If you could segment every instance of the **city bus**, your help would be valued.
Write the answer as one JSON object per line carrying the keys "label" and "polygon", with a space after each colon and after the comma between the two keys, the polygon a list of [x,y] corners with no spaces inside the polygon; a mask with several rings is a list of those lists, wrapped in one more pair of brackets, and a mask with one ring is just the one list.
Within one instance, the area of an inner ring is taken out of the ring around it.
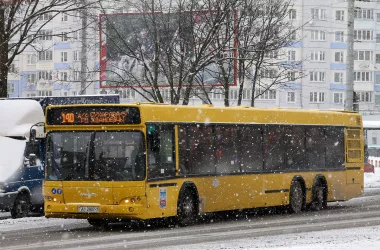
{"label": "city bus", "polygon": [[364,143],[362,117],[359,113],[338,111],[317,111],[255,108],[247,107],[215,107],[211,105],[191,106],[180,106],[160,104],[136,103],[137,104],[51,106],[47,108],[45,127],[47,134],[46,169],[43,190],[46,217],[87,219],[92,226],[104,226],[111,222],[123,220],[146,220],[156,218],[175,218],[179,225],[192,225],[202,214],[220,211],[239,210],[263,207],[284,206],[295,214],[305,209],[321,210],[331,201],[345,201],[363,194]]}

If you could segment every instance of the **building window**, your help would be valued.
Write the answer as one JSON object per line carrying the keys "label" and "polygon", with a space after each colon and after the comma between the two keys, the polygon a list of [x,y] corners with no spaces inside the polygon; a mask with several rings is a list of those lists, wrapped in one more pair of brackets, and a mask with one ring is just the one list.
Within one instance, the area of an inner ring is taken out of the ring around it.
{"label": "building window", "polygon": [[288,81],[295,81],[296,79],[296,72],[292,71],[288,71],[287,73]]}
{"label": "building window", "polygon": [[61,40],[64,41],[68,41],[68,34],[64,32],[62,32],[61,35]]}
{"label": "building window", "polygon": [[52,91],[39,91],[39,96],[52,96]]}
{"label": "building window", "polygon": [[261,77],[264,78],[276,78],[277,76],[277,70],[273,69],[264,69],[266,70],[262,70],[261,73]]}
{"label": "building window", "polygon": [[243,89],[242,98],[244,100],[251,100],[251,89],[247,89],[245,88]]}
{"label": "building window", "polygon": [[375,95],[375,105],[380,105],[380,95]]}
{"label": "building window", "polygon": [[373,10],[371,9],[362,9],[357,8],[356,10],[355,8],[354,14],[354,18],[357,19],[369,20],[373,20]]}
{"label": "building window", "polygon": [[48,21],[53,18],[53,17],[52,13],[46,13],[44,14],[40,16],[39,15],[39,20],[44,21]]}
{"label": "building window", "polygon": [[291,20],[295,20],[296,18],[296,12],[297,14],[296,9],[289,9],[289,19]]}
{"label": "building window", "polygon": [[326,11],[327,10],[323,9],[312,8],[311,11],[311,15],[313,19],[318,20],[325,20],[326,18]]}
{"label": "building window", "polygon": [[337,83],[343,83],[343,73],[341,72],[335,72],[334,75],[334,82]]}
{"label": "building window", "polygon": [[41,41],[48,40],[52,40],[53,31],[51,30],[40,30],[38,34],[39,39],[38,37],[38,39]]}
{"label": "building window", "polygon": [[380,13],[377,13],[376,16],[377,17],[376,20],[378,22],[380,22]]}
{"label": "building window", "polygon": [[355,50],[354,53],[354,60],[359,61],[372,61],[373,52],[371,51]]}
{"label": "building window", "polygon": [[311,33],[311,40],[314,41],[325,41],[326,39],[326,33],[325,31],[317,30],[312,30]]}
{"label": "building window", "polygon": [[36,75],[34,74],[30,74],[26,75],[26,78],[27,84],[35,84],[36,82]]}
{"label": "building window", "polygon": [[73,74],[73,80],[76,81],[80,81],[80,71],[74,71]]}
{"label": "building window", "polygon": [[376,54],[376,63],[379,63],[380,65],[380,54]]}
{"label": "building window", "polygon": [[67,22],[68,20],[68,14],[66,13],[62,13],[61,16],[62,14],[61,18],[62,22]]}
{"label": "building window", "polygon": [[275,100],[276,98],[276,90],[270,90],[260,89],[256,89],[255,93],[258,99],[263,100]]}
{"label": "building window", "polygon": [[344,10],[337,10],[335,13],[335,20],[340,21],[344,21]]}
{"label": "building window", "polygon": [[325,80],[325,72],[323,72],[311,71],[310,74],[310,82],[324,82]]}
{"label": "building window", "polygon": [[14,93],[15,91],[15,84],[13,82],[9,82],[11,83],[8,83],[8,89],[9,93]]}
{"label": "building window", "polygon": [[334,104],[343,104],[343,93],[333,93],[333,100]]}
{"label": "building window", "polygon": [[290,103],[295,103],[295,92],[287,92],[287,102]]}
{"label": "building window", "polygon": [[372,81],[373,77],[371,76],[373,76],[373,72],[359,71],[355,71],[354,74],[354,81],[361,82],[368,82]]}
{"label": "building window", "polygon": [[291,41],[293,41],[297,40],[297,32],[296,31],[292,31],[290,34],[289,39]]}
{"label": "building window", "polygon": [[278,51],[276,50],[272,50],[274,51],[269,51],[265,53],[265,56],[266,58],[275,59],[278,57]]}
{"label": "building window", "polygon": [[342,31],[335,31],[335,42],[344,42],[344,32]]}
{"label": "building window", "polygon": [[68,73],[66,72],[60,72],[60,80],[62,81],[66,81],[64,82],[68,81]]}
{"label": "building window", "polygon": [[380,43],[380,33],[377,33],[376,36],[376,43]]}
{"label": "building window", "polygon": [[80,61],[80,51],[73,51],[73,60],[76,61]]}
{"label": "building window", "polygon": [[288,61],[295,61],[296,59],[296,51],[295,50],[291,50],[289,51],[288,52],[288,56],[287,57]]}
{"label": "building window", "polygon": [[359,102],[371,102],[372,98],[371,99],[372,95],[372,92],[356,92],[357,97],[359,98]]}
{"label": "building window", "polygon": [[323,103],[325,100],[325,93],[323,92],[310,92],[310,103]]}
{"label": "building window", "polygon": [[52,60],[52,55],[53,55],[52,51],[41,51],[39,52],[38,53],[38,60],[41,61],[48,61]]}
{"label": "building window", "polygon": [[38,74],[38,80],[52,80],[52,72],[50,71],[39,71]]}
{"label": "building window", "polygon": [[335,62],[343,63],[343,52],[335,52],[334,54],[334,58]]}
{"label": "building window", "polygon": [[373,31],[371,30],[354,30],[354,40],[361,41],[369,41],[373,40]]}
{"label": "building window", "polygon": [[61,52],[61,62],[67,62],[68,60],[68,52]]}
{"label": "building window", "polygon": [[311,61],[325,61],[325,51],[311,51],[311,53],[310,57]]}
{"label": "building window", "polygon": [[28,54],[27,57],[27,63],[28,65],[32,65],[36,64],[37,59],[35,54]]}

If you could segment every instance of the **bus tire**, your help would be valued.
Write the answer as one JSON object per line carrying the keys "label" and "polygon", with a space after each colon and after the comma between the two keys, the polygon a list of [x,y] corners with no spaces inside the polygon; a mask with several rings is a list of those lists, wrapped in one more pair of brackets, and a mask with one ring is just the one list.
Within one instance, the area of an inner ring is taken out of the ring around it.
{"label": "bus tire", "polygon": [[193,189],[189,188],[186,188],[180,193],[178,201],[177,212],[177,220],[179,225],[182,226],[186,226],[191,225],[195,223],[197,218],[196,199],[196,195]]}
{"label": "bus tire", "polygon": [[290,196],[289,205],[288,207],[290,212],[293,213],[297,213],[301,212],[304,205],[304,195],[301,183],[298,181],[293,181],[293,184],[291,185],[290,192]]}
{"label": "bus tire", "polygon": [[30,210],[30,198],[28,194],[26,193],[20,193],[16,198],[13,206],[11,210],[10,210],[12,219],[13,218],[20,218],[27,217]]}
{"label": "bus tire", "polygon": [[311,210],[318,211],[322,210],[325,206],[326,202],[325,197],[325,188],[323,184],[319,181],[314,185],[313,190],[313,192],[312,201],[310,205]]}
{"label": "bus tire", "polygon": [[93,226],[96,227],[104,228],[108,227],[108,221],[103,219],[87,219],[88,223]]}

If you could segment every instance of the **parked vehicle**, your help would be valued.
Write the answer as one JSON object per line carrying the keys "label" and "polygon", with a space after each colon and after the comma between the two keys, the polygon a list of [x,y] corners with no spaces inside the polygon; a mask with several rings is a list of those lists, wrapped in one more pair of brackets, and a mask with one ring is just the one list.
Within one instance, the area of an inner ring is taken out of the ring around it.
{"label": "parked vehicle", "polygon": [[2,122],[0,124],[0,210],[10,211],[12,218],[19,218],[27,216],[30,211],[37,212],[43,212],[42,180],[44,179],[44,160],[45,144],[44,121],[44,113],[47,106],[54,105],[96,103],[119,103],[119,95],[99,96],[93,96],[48,97],[18,98],[6,99],[0,100],[0,118]]}

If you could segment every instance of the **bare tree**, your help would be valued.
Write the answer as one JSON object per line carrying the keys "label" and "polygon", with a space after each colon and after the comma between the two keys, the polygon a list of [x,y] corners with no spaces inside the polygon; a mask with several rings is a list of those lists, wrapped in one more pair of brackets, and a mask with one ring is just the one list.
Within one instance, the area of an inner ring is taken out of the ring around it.
{"label": "bare tree", "polygon": [[[239,27],[237,28],[238,46],[238,74],[239,84],[238,105],[242,104],[243,88],[247,78],[250,80],[251,94],[251,106],[255,105],[255,99],[264,94],[270,89],[275,86],[287,83],[289,80],[288,76],[291,76],[294,80],[302,77],[302,72],[299,67],[300,62],[288,62],[288,59],[295,60],[294,58],[288,58],[284,48],[296,42],[294,37],[296,30],[300,27],[293,27],[292,23],[287,19],[289,8],[293,2],[289,0],[244,0],[243,8],[239,12]],[[261,90],[256,92],[257,89]]]}
{"label": "bare tree", "polygon": [[[44,35],[40,33],[46,25],[61,13],[70,13],[85,8],[89,8],[95,3],[88,0],[85,4],[82,0],[35,0],[31,1],[19,0],[13,0],[9,1],[1,1],[0,4],[0,97],[7,97],[7,80],[10,67],[15,58],[23,52],[28,46],[32,46],[34,42]],[[50,34],[54,36],[59,34]]]}

